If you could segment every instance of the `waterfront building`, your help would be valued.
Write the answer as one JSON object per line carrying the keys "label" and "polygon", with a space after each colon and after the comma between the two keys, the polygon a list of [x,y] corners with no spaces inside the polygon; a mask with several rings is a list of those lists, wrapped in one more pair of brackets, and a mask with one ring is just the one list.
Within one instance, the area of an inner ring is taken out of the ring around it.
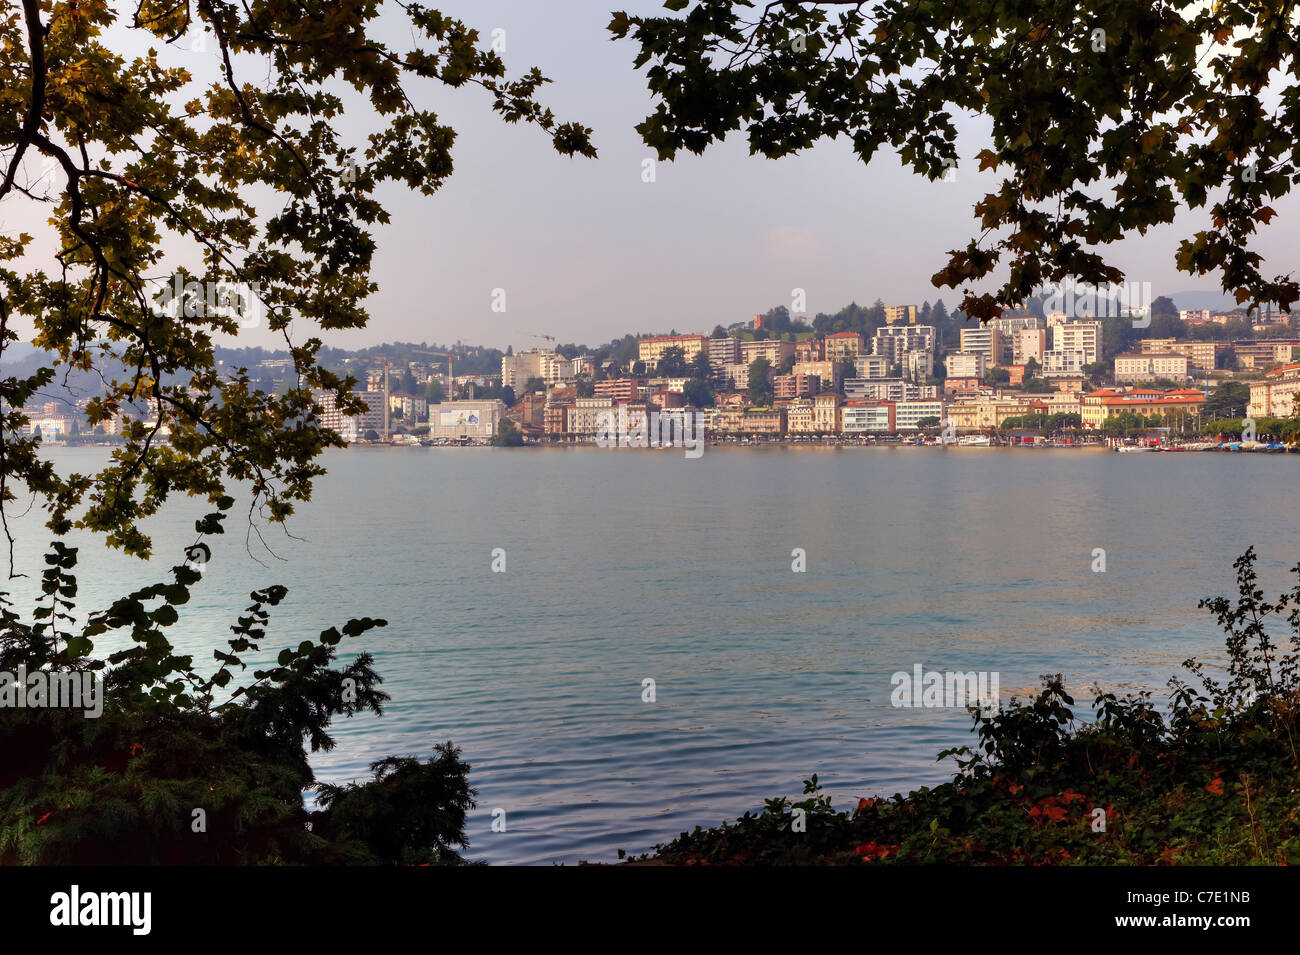
{"label": "waterfront building", "polygon": [[1016,364],[1025,364],[1032,359],[1038,362],[1041,367],[1043,360],[1043,356],[1047,349],[1047,331],[1042,328],[1031,328],[1020,328],[1014,333],[1012,362]]}
{"label": "waterfront building", "polygon": [[492,439],[506,411],[505,404],[498,399],[477,399],[445,402],[429,406],[430,437],[452,439],[465,438],[482,441]]}
{"label": "waterfront building", "polygon": [[841,409],[842,432],[847,435],[874,432],[895,432],[895,403],[891,401],[847,401]]}
{"label": "waterfront building", "polygon": [[941,399],[934,398],[930,399],[908,400],[895,403],[895,424],[898,431],[915,430],[920,427],[919,422],[928,418],[935,418],[942,422],[946,414],[946,403]]}
{"label": "waterfront building", "polygon": [[1153,415],[1168,416],[1172,413],[1197,415],[1204,404],[1206,396],[1196,389],[1177,389],[1167,392],[1161,392],[1150,389],[1134,389],[1130,391],[1119,391],[1115,389],[1101,389],[1085,395],[1082,400],[1081,416],[1084,428],[1093,429],[1100,428],[1106,418],[1129,412],[1149,417]]}
{"label": "waterfront building", "polygon": [[1277,368],[1267,374],[1263,380],[1250,383],[1250,394],[1248,413],[1249,417],[1290,417],[1300,412],[1296,399],[1300,389],[1300,364],[1292,364]]}
{"label": "waterfront building", "polygon": [[611,397],[603,397],[577,398],[568,414],[568,432],[579,437],[588,437],[596,435],[602,423],[602,415],[607,415],[613,412],[614,402]]}
{"label": "waterfront building", "polygon": [[782,435],[786,433],[787,422],[785,409],[768,408],[750,408],[743,412],[742,430],[748,434]]}
{"label": "waterfront building", "polygon": [[808,397],[801,397],[790,401],[786,408],[786,424],[788,432],[792,434],[807,434],[816,432],[815,406],[813,398]]}
{"label": "waterfront building", "polygon": [[842,429],[841,411],[843,400],[839,393],[818,394],[813,400],[814,412],[814,430],[823,434],[837,433]]}

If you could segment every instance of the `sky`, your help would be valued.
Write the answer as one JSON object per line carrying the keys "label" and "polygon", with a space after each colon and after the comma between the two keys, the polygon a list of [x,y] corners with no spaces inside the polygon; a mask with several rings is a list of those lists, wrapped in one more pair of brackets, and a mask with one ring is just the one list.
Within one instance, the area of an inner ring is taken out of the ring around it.
{"label": "sky", "polygon": [[[960,165],[954,181],[933,183],[902,168],[892,153],[881,151],[868,167],[854,157],[847,142],[825,142],[798,156],[775,161],[750,156],[742,134],[698,157],[687,155],[655,166],[654,182],[643,182],[643,161],[654,157],[633,129],[654,107],[642,75],[633,70],[635,43],[611,40],[606,28],[611,10],[656,13],[661,3],[613,0],[445,0],[434,6],[475,26],[489,43],[493,29],[505,30],[504,59],[513,77],[536,65],[553,81],[539,95],[561,121],[577,121],[593,129],[599,159],[567,158],[555,153],[545,133],[531,126],[503,124],[480,91],[415,84],[411,96],[457,130],[452,179],[433,197],[412,196],[393,186],[380,193],[392,213],[391,223],[378,229],[370,326],[360,331],[328,334],[326,344],[349,349],[392,339],[521,348],[548,344],[541,335],[595,346],[628,333],[707,332],[791,301],[795,288],[804,290],[809,316],[854,302],[916,305],[941,298],[951,307],[962,297],[956,289],[935,289],[929,277],[946,265],[948,249],[964,246],[976,230],[971,206],[998,182],[992,173],[976,174],[974,155],[990,143],[983,118],[958,117]],[[1109,252],[1131,281],[1151,283],[1156,295],[1191,289],[1217,290],[1217,279],[1178,274],[1173,259],[1178,240],[1205,226],[1199,213],[1184,213],[1173,226],[1111,247]],[[1257,245],[1278,273],[1291,270],[1300,200],[1274,203],[1279,214]],[[384,13],[383,38],[399,48],[410,40],[400,9]],[[343,133],[359,144],[370,118],[360,109],[342,120]],[[226,344],[276,346],[278,339],[252,328]],[[496,289],[505,291],[505,312],[491,309]],[[197,65],[212,53],[179,53]]]}

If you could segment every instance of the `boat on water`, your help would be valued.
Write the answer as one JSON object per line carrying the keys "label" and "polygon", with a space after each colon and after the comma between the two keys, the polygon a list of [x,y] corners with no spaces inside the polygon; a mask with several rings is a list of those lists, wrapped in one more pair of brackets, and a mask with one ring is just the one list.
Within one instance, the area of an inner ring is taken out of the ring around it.
{"label": "boat on water", "polygon": [[989,437],[982,435],[967,435],[959,438],[957,442],[959,446],[968,447],[988,447],[991,443]]}
{"label": "boat on water", "polygon": [[1115,448],[1116,452],[1123,453],[1150,452],[1156,449],[1141,445],[1120,445]]}

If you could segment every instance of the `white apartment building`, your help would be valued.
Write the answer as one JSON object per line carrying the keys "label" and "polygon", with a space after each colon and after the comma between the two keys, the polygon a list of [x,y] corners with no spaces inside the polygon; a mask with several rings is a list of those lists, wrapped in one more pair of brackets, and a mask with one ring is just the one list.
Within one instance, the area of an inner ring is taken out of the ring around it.
{"label": "white apartment building", "polygon": [[921,400],[907,400],[895,403],[895,425],[897,430],[916,430],[919,426],[919,422],[928,418],[937,418],[941,423],[945,417],[946,407],[946,402],[940,399],[925,399]]}
{"label": "white apartment building", "polygon": [[883,357],[891,364],[903,364],[907,353],[915,351],[926,351],[933,353],[935,349],[936,336],[935,327],[930,325],[893,325],[877,329],[871,341],[871,354]]}
{"label": "white apartment building", "polygon": [[889,379],[847,379],[843,382],[846,400],[893,401],[932,399],[938,397],[938,386],[930,385],[918,385],[900,378]]}
{"label": "white apartment building", "polygon": [[1048,377],[1083,374],[1084,365],[1089,364],[1087,352],[1079,350],[1053,350],[1045,352],[1042,364],[1044,378]]}
{"label": "white apartment building", "polygon": [[983,378],[989,366],[988,356],[981,352],[970,352],[963,351],[949,353],[945,359],[947,378]]}
{"label": "white apartment building", "polygon": [[872,354],[859,356],[854,360],[857,378],[884,378],[888,377],[891,361],[883,355]]}
{"label": "white apartment building", "polygon": [[599,430],[602,414],[610,414],[613,410],[613,399],[609,397],[592,397],[588,398],[577,398],[569,413],[569,432],[576,436],[594,436]]}
{"label": "white apartment building", "polygon": [[964,328],[960,330],[960,351],[969,354],[976,353],[984,356],[988,365],[995,365],[1001,361],[1003,352],[1002,341],[1002,333],[996,329],[986,325],[973,328]]}
{"label": "white apartment building", "polygon": [[1084,364],[1093,364],[1102,358],[1102,323],[1097,321],[1075,321],[1056,326],[1052,331],[1052,350],[1058,352],[1080,351],[1086,355]]}

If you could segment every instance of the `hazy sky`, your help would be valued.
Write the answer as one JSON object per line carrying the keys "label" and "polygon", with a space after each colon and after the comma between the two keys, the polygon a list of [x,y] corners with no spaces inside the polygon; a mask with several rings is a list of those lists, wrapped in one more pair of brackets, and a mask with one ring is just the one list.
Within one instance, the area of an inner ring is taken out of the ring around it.
{"label": "hazy sky", "polygon": [[[477,91],[413,85],[415,102],[430,106],[458,131],[454,176],[434,198],[405,195],[394,187],[382,194],[394,216],[379,232],[371,326],[362,332],[330,335],[327,344],[349,347],[393,339],[475,343],[516,349],[543,344],[540,334],[596,345],[628,332],[702,331],[790,302],[792,288],[806,289],[808,313],[836,310],[849,302],[919,303],[941,297],[952,307],[961,294],[933,288],[928,278],[946,264],[946,250],[966,244],[975,227],[970,207],[997,179],[975,174],[972,156],[987,145],[985,120],[960,119],[962,165],[954,182],[932,183],[903,169],[891,153],[880,153],[868,168],[854,158],[847,142],[827,143],[797,157],[774,162],[749,156],[743,135],[698,156],[657,165],[655,182],[642,182],[642,161],[652,155],[633,128],[652,108],[642,75],[633,71],[634,43],[612,41],[605,29],[611,10],[658,11],[660,3],[611,0],[447,0],[433,5],[479,28],[487,42],[493,28],[505,29],[505,59],[513,76],[535,65],[554,81],[540,95],[560,121],[575,120],[593,128],[598,160],[561,158],[538,129],[501,123]],[[1172,265],[1177,240],[1204,226],[1201,215],[1184,214],[1175,228],[1112,248],[1131,281],[1150,281],[1156,294],[1217,287],[1217,280],[1181,276]],[[1275,203],[1280,216],[1258,245],[1275,273],[1291,269],[1300,202]],[[410,32],[397,10],[386,14],[386,40],[399,47]],[[270,335],[242,332],[237,344],[273,345]],[[491,311],[492,292],[506,290],[506,313]]]}

